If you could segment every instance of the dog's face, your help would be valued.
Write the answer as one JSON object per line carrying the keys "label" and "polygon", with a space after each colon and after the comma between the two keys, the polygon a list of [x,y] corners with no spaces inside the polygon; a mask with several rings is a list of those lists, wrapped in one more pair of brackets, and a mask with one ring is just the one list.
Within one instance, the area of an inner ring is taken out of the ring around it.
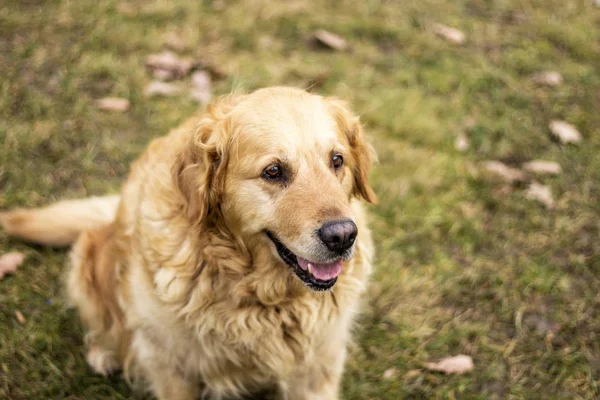
{"label": "dog's face", "polygon": [[374,201],[375,197],[367,182],[370,155],[357,118],[352,115],[340,101],[327,99],[294,89],[274,88],[259,91],[246,96],[233,107],[222,122],[222,136],[228,140],[220,146],[223,154],[217,156],[220,165],[214,169],[218,177],[211,181],[221,216],[231,232],[246,242],[261,243],[271,248],[273,257],[282,259],[305,285],[315,290],[326,290],[334,285],[343,268],[343,261],[351,258],[358,231],[350,205],[353,197],[362,196],[368,201]]}

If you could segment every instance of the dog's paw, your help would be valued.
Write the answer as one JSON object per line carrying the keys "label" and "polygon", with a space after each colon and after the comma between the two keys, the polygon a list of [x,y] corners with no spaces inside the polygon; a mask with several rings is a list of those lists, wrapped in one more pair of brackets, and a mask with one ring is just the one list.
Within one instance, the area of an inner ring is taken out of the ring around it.
{"label": "dog's paw", "polygon": [[119,363],[115,355],[112,351],[107,350],[97,345],[91,345],[88,350],[87,354],[86,359],[88,363],[95,373],[106,376],[114,372],[119,369]]}

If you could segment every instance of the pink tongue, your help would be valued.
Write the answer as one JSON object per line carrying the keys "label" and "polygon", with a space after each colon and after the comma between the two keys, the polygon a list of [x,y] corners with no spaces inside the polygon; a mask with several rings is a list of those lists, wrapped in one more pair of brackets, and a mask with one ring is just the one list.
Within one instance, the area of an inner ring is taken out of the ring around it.
{"label": "pink tongue", "polygon": [[326,263],[322,264],[310,262],[300,257],[297,257],[298,264],[304,271],[309,270],[311,274],[315,277],[320,280],[330,280],[340,275],[342,271],[342,259],[331,263]]}

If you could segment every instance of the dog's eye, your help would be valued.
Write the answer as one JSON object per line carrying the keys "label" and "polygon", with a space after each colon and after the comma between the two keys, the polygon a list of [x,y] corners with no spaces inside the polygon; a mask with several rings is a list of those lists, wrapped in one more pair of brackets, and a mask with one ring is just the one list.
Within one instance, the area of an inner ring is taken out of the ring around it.
{"label": "dog's eye", "polygon": [[343,159],[342,155],[338,154],[336,154],[332,156],[331,163],[333,168],[337,170],[343,166]]}
{"label": "dog's eye", "polygon": [[272,180],[278,179],[282,177],[283,173],[282,167],[276,164],[274,164],[269,166],[265,169],[263,173],[263,177],[267,179]]}

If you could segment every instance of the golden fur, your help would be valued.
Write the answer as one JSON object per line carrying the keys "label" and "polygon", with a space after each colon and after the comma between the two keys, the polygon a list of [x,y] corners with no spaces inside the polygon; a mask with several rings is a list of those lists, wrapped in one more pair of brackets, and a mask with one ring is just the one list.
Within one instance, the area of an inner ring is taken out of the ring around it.
{"label": "golden fur", "polygon": [[[143,155],[133,165],[117,206],[114,198],[105,198],[100,212],[87,200],[54,204],[51,209],[19,210],[0,215],[0,219],[8,232],[30,240],[59,245],[73,241],[73,231],[83,231],[73,246],[67,285],[70,300],[76,306],[87,329],[88,361],[95,371],[105,374],[122,367],[129,378],[144,383],[158,399],[235,398],[270,389],[281,399],[337,399],[352,319],[371,269],[373,246],[359,198],[376,201],[368,182],[371,154],[358,120],[341,101],[289,88],[268,88],[249,94],[224,97],[165,137],[154,140]],[[331,290],[319,293],[307,288],[278,255],[265,230],[275,232],[280,240],[297,255],[313,259],[313,232],[322,222],[338,218],[351,218],[359,228],[352,258],[343,262],[343,271]],[[261,172],[272,159],[284,160],[294,175],[288,186],[261,180]],[[332,149],[344,155],[343,169],[334,172],[329,163]],[[77,213],[76,224],[67,216]]]}

